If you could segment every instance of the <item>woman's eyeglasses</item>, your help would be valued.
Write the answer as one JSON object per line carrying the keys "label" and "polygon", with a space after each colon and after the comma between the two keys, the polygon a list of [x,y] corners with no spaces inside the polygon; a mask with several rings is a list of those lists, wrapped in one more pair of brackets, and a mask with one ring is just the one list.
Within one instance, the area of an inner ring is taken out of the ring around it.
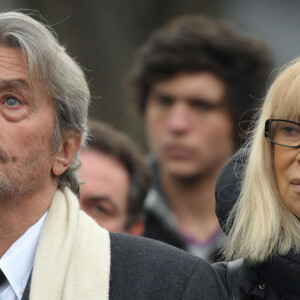
{"label": "woman's eyeglasses", "polygon": [[287,120],[277,119],[268,119],[265,123],[265,138],[274,144],[280,145],[285,147],[296,148],[300,148],[300,123],[295,122]]}

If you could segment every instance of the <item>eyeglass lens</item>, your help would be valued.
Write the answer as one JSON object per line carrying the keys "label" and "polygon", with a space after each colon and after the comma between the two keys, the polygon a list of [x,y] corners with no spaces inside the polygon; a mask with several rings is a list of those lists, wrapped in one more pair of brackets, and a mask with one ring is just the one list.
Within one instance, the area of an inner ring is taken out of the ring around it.
{"label": "eyeglass lens", "polygon": [[270,124],[268,137],[270,141],[285,146],[296,147],[300,145],[300,124],[296,124],[288,121],[283,121],[273,120]]}

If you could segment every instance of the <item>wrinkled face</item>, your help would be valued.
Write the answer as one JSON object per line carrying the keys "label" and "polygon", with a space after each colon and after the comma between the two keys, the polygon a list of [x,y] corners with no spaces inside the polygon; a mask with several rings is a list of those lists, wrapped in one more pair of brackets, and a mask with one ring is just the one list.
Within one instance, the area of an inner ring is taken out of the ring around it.
{"label": "wrinkled face", "polygon": [[274,145],[274,166],[276,178],[280,195],[283,202],[289,211],[293,213],[296,217],[300,218],[300,150],[298,149],[289,148],[277,145]]}
{"label": "wrinkled face", "polygon": [[0,47],[0,155],[0,200],[14,198],[18,199],[22,196],[34,195],[40,190],[45,190],[48,186],[52,187],[55,180],[51,172],[54,157],[51,153],[51,144],[55,121],[53,101],[52,97],[44,92],[40,85],[33,78],[33,86],[31,85],[29,73],[22,57],[21,51],[16,48]]}
{"label": "wrinkled face", "polygon": [[186,178],[205,175],[210,172],[215,173],[234,152],[234,146],[232,134],[233,130],[233,126],[231,118],[225,108],[223,100],[226,92],[224,83],[219,79],[210,73],[206,72],[192,74],[186,73],[177,75],[167,80],[155,83],[150,91],[145,112],[145,122],[149,145],[152,152],[158,160],[162,171],[177,177]]}
{"label": "wrinkled face", "polygon": [[89,215],[96,220],[99,225],[113,232],[126,232],[125,227],[127,218],[129,187],[129,176],[125,167],[114,157],[93,149],[89,149],[81,152],[80,156],[82,163],[80,171],[80,181],[84,183],[81,187],[80,207]]}

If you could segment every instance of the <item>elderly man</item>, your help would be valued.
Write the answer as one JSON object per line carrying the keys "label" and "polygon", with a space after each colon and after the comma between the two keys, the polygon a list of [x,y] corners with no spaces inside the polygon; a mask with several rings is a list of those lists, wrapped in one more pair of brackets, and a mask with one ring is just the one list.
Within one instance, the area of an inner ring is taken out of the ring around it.
{"label": "elderly man", "polygon": [[50,300],[59,299],[221,299],[226,299],[226,293],[216,274],[208,264],[189,255],[165,245],[145,239],[119,234],[110,234],[79,209],[78,198],[79,188],[76,173],[79,164],[77,152],[85,141],[87,112],[90,97],[86,80],[80,68],[66,53],[46,26],[21,13],[7,12],[0,15],[0,183],[0,299]]}

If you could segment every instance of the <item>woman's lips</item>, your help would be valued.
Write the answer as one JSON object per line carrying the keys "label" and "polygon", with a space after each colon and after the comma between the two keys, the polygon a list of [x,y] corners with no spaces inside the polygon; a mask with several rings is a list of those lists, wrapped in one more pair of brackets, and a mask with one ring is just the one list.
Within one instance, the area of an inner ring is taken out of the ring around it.
{"label": "woman's lips", "polygon": [[291,182],[292,185],[296,192],[300,193],[300,179],[293,179]]}

